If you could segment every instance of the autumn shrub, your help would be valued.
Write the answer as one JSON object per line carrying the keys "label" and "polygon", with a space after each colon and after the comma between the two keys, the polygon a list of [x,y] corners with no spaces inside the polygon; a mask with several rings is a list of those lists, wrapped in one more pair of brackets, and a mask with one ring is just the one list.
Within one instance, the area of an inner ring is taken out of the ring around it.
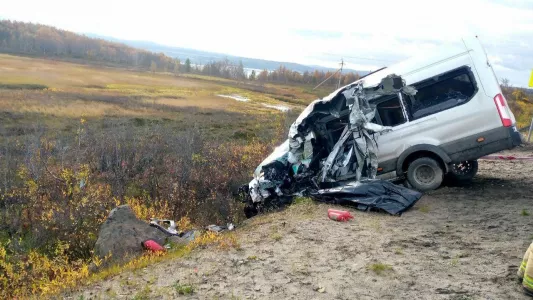
{"label": "autumn shrub", "polygon": [[[0,204],[0,298],[22,297],[53,292],[86,275],[100,227],[111,209],[121,204],[129,204],[139,218],[146,220],[152,217],[177,219],[181,228],[237,222],[243,218],[242,205],[234,199],[234,193],[239,185],[248,181],[254,168],[272,148],[272,141],[206,141],[200,131],[193,127],[185,131],[177,132],[156,124],[139,128],[114,123],[94,124],[81,120],[74,136],[49,135],[45,130],[38,130],[25,140],[14,141],[0,151],[0,157],[18,158],[0,163],[0,173],[2,177]],[[234,241],[205,236],[204,240],[217,239],[223,247],[234,245]]]}
{"label": "autumn shrub", "polygon": [[531,118],[533,115],[533,97],[531,93],[527,93],[527,90],[522,88],[514,88],[508,85],[508,81],[506,84],[502,86],[502,91],[508,103],[510,108],[514,115],[516,119],[516,125],[519,129],[528,128],[531,122]]}

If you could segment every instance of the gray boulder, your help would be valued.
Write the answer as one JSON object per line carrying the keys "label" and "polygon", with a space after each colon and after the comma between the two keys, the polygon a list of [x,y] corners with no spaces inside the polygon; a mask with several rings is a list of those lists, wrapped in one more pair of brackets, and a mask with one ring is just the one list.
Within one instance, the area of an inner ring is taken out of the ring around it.
{"label": "gray boulder", "polygon": [[111,211],[105,222],[101,226],[95,246],[95,255],[102,259],[110,253],[112,255],[100,267],[106,266],[117,263],[123,263],[143,253],[143,249],[141,242],[151,239],[163,246],[167,235],[161,231],[138,219],[131,208],[127,205],[123,205],[117,207]]}

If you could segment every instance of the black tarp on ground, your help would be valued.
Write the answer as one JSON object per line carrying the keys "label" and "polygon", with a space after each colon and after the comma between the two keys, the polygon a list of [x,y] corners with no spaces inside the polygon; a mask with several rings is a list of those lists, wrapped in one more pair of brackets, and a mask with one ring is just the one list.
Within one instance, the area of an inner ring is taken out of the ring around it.
{"label": "black tarp on ground", "polygon": [[395,215],[402,213],[411,207],[422,197],[421,193],[409,189],[383,180],[369,180],[359,182],[351,183],[337,187],[326,189],[322,189],[310,194],[311,197],[317,201],[343,205],[353,205],[362,210],[375,209],[382,210],[390,214]]}

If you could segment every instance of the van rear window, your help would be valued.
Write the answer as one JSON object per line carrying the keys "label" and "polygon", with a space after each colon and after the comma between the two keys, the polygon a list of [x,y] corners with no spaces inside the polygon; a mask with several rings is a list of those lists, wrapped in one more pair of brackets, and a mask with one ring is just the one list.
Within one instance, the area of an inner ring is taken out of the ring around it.
{"label": "van rear window", "polygon": [[409,97],[410,101],[409,109],[412,119],[418,119],[436,113],[461,105],[469,101],[475,94],[477,90],[476,85],[469,67],[463,67],[463,68],[439,75],[414,85],[418,91],[414,97]]}

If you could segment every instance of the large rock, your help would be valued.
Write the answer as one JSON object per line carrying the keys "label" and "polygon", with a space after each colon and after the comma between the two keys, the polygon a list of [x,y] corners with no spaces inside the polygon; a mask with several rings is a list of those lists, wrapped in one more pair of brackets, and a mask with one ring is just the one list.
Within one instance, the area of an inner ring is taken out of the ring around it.
{"label": "large rock", "polygon": [[123,205],[117,207],[111,211],[107,219],[102,225],[100,229],[98,238],[95,245],[95,253],[99,258],[103,258],[111,253],[111,256],[100,267],[118,263],[123,263],[143,252],[143,248],[141,242],[151,239],[163,246],[167,235],[161,231],[138,219],[132,210],[128,205]]}

